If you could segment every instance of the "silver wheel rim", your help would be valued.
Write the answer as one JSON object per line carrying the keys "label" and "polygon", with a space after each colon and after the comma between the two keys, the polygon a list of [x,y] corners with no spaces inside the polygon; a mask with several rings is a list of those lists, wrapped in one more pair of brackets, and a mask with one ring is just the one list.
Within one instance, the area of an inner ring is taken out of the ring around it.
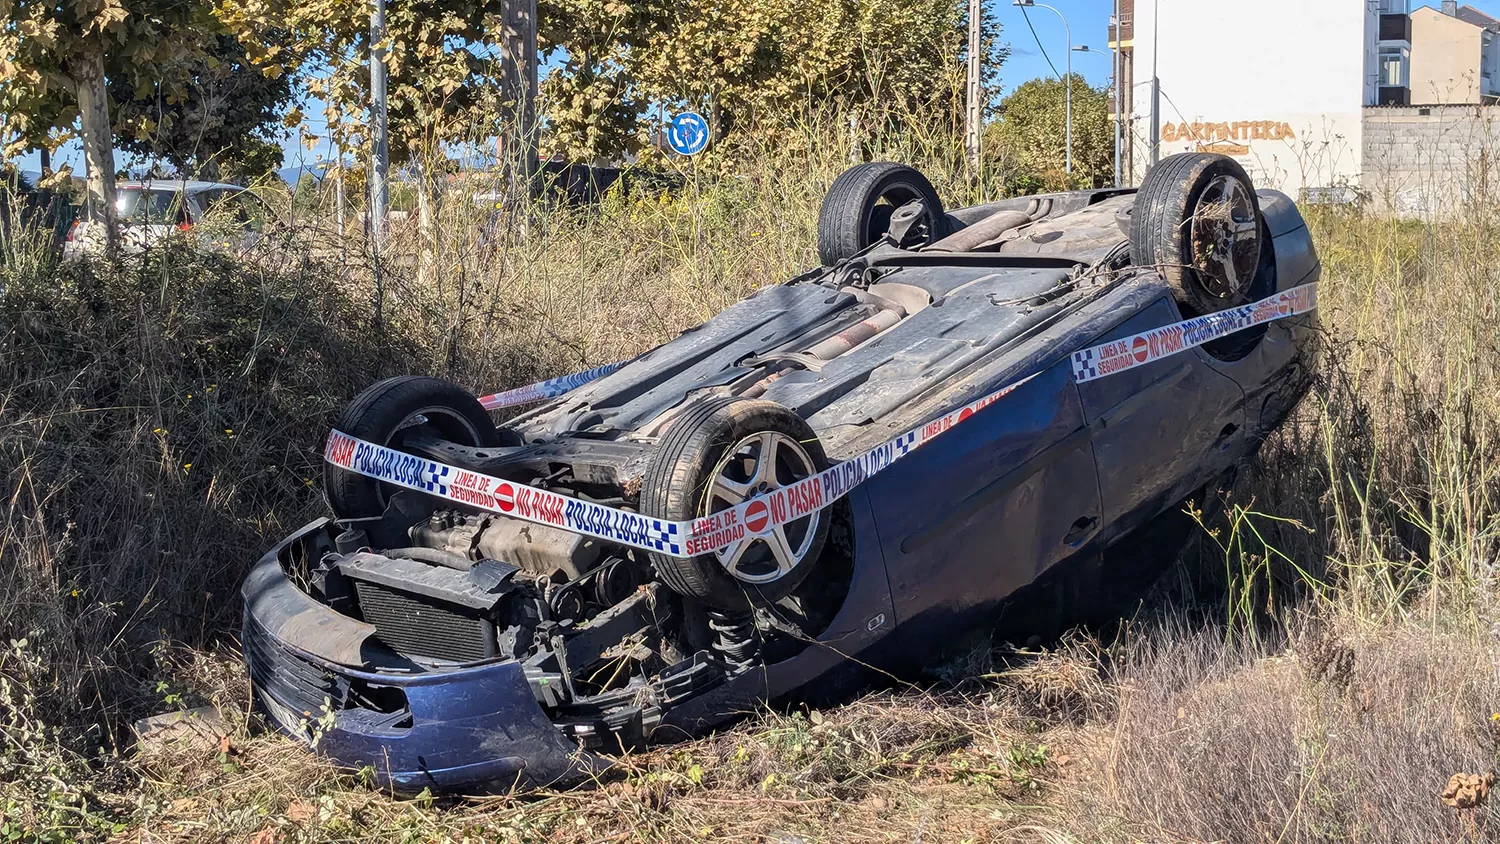
{"label": "silver wheel rim", "polygon": [[1192,217],[1190,236],[1196,269],[1200,271],[1204,288],[1212,295],[1223,298],[1241,295],[1251,284],[1259,264],[1260,235],[1253,198],[1244,182],[1235,176],[1223,175],[1212,180],[1200,196]]}
{"label": "silver wheel rim", "polygon": [[[790,436],[776,432],[761,432],[745,438],[731,448],[715,469],[707,503],[708,514],[728,509],[754,497],[812,476],[816,471],[813,460],[800,443]],[[715,552],[718,561],[731,576],[742,582],[757,585],[774,583],[791,574],[805,560],[817,534],[822,513],[814,512],[757,535],[746,535],[724,550]]]}

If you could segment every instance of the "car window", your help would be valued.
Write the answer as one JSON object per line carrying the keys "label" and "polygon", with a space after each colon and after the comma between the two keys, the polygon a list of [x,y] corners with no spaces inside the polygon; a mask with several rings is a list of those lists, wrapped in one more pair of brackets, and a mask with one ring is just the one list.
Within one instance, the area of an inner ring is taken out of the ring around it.
{"label": "car window", "polygon": [[261,199],[249,191],[240,191],[234,195],[234,200],[240,208],[240,216],[248,229],[255,232],[263,231],[270,219],[269,209]]}
{"label": "car window", "polygon": [[116,204],[118,218],[123,225],[182,225],[190,222],[180,193],[176,191],[144,188],[122,188],[118,194]]}
{"label": "car window", "polygon": [[228,221],[237,219],[237,208],[227,200],[232,198],[234,190],[213,188],[197,192],[194,196],[205,217],[210,215],[216,220]]}
{"label": "car window", "polygon": [[259,232],[264,228],[269,216],[268,211],[264,203],[247,190],[228,188],[202,191],[197,197],[205,209],[205,214],[210,215],[212,220],[242,226],[247,230]]}

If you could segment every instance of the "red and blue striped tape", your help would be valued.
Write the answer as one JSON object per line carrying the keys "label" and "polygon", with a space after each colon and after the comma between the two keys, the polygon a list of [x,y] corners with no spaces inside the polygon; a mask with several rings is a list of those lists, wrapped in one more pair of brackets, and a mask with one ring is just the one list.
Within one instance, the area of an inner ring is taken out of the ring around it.
{"label": "red and blue striped tape", "polygon": [[[683,558],[725,550],[748,537],[762,536],[778,527],[825,509],[911,452],[963,423],[1032,379],[1035,373],[808,478],[750,499],[731,508],[686,522],[658,519],[407,454],[333,430],[325,445],[325,460],[340,468],[467,506],[640,549]],[[1075,382],[1084,383],[1149,363],[1244,329],[1313,310],[1317,305],[1317,287],[1310,283],[1245,306],[1187,320],[1075,352],[1071,358]],[[507,402],[506,396],[532,396],[509,403],[534,400],[573,378],[576,385],[589,382],[621,366],[616,364],[485,398]]]}

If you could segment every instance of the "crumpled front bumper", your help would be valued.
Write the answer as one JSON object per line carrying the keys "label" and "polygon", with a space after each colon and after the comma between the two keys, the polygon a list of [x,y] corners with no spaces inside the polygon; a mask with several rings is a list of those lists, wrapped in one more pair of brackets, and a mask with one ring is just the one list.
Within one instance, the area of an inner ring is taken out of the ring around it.
{"label": "crumpled front bumper", "polygon": [[383,674],[348,665],[374,628],[338,614],[296,588],[280,564],[291,547],[327,527],[320,519],[293,534],[255,563],[242,589],[245,605],[243,650],[256,703],[284,733],[312,743],[318,752],[352,768],[370,767],[382,784],[403,792],[449,790],[477,786],[502,789],[538,787],[575,781],[607,766],[605,760],[580,750],[549,719],[535,699],[521,665],[513,660],[439,672]]}

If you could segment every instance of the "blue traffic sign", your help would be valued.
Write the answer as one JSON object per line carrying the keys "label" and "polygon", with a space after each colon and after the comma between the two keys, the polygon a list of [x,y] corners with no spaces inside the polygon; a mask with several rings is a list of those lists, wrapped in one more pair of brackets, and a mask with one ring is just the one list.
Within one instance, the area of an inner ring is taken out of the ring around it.
{"label": "blue traffic sign", "polygon": [[694,155],[702,151],[707,147],[709,139],[709,128],[708,123],[703,116],[695,112],[686,112],[675,115],[668,126],[667,136],[669,144],[674,151],[683,155]]}

